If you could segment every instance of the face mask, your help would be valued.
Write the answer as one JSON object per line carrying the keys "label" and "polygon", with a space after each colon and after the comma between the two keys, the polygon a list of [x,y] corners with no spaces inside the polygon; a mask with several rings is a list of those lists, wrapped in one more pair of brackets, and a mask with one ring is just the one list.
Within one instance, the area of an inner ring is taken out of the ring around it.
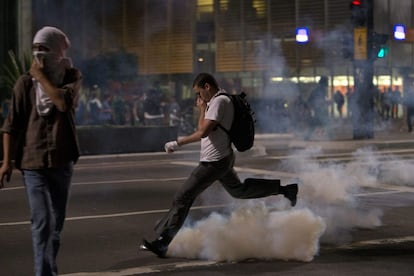
{"label": "face mask", "polygon": [[44,63],[44,61],[45,51],[33,51],[33,56],[36,62],[43,67]]}
{"label": "face mask", "polygon": [[61,63],[62,58],[57,56],[57,55],[52,52],[46,51],[33,51],[33,55],[37,62],[43,66],[46,70],[49,69],[53,69]]}
{"label": "face mask", "polygon": [[52,52],[46,51],[33,51],[33,56],[36,61],[41,67],[46,76],[48,77],[50,81],[56,85],[60,84],[63,78],[65,68],[61,61],[62,61],[62,58],[57,56],[57,55]]}

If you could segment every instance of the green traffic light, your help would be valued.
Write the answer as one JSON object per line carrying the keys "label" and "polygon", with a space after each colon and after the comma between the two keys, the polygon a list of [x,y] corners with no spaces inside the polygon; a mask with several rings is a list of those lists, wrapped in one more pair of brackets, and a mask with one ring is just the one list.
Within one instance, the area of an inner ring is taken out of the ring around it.
{"label": "green traffic light", "polygon": [[384,47],[386,46],[382,47],[381,47],[377,54],[377,58],[383,58],[387,55],[389,50],[388,47]]}

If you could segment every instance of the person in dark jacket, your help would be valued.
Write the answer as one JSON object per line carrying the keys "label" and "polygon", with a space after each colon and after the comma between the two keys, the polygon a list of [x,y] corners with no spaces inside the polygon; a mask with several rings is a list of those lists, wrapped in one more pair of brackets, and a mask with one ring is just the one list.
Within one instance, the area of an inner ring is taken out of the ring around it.
{"label": "person in dark jacket", "polygon": [[31,214],[31,228],[34,253],[34,267],[36,276],[57,275],[56,257],[60,246],[60,235],[64,224],[74,164],[79,156],[79,149],[75,126],[75,107],[80,87],[81,75],[80,71],[72,67],[70,59],[66,57],[65,53],[70,44],[69,40],[63,32],[56,28],[47,26],[39,30],[36,34],[33,41],[33,54],[34,58],[29,72],[19,77],[14,87],[9,113],[2,127],[4,152],[2,165],[0,169],[0,189],[4,187],[6,181],[11,179],[13,167],[12,160],[14,160],[14,166],[22,172]]}
{"label": "person in dark jacket", "polygon": [[327,97],[328,79],[326,76],[322,76],[319,81],[317,86],[312,91],[308,99],[307,103],[308,107],[311,111],[312,116],[309,119],[309,123],[307,132],[304,137],[306,141],[311,138],[315,133],[319,136],[327,134],[329,137],[330,133],[328,126],[329,122],[328,102]]}
{"label": "person in dark jacket", "polygon": [[408,132],[412,132],[412,122],[414,115],[414,83],[410,83],[408,86],[408,88],[404,96],[403,101],[406,108],[406,121]]}

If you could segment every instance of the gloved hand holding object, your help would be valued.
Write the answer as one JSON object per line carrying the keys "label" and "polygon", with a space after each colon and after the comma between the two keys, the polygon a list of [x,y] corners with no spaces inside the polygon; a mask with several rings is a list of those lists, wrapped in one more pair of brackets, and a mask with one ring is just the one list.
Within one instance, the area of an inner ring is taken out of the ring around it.
{"label": "gloved hand holding object", "polygon": [[167,153],[171,153],[177,150],[178,150],[179,146],[177,142],[178,141],[171,141],[166,143],[164,148]]}

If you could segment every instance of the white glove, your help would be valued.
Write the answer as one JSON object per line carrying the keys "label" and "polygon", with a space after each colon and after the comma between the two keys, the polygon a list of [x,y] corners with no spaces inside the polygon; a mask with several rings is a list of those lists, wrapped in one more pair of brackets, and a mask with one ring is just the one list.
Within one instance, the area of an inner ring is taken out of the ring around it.
{"label": "white glove", "polygon": [[164,148],[167,153],[171,153],[177,150],[178,150],[179,146],[177,142],[178,141],[171,141],[166,143]]}

